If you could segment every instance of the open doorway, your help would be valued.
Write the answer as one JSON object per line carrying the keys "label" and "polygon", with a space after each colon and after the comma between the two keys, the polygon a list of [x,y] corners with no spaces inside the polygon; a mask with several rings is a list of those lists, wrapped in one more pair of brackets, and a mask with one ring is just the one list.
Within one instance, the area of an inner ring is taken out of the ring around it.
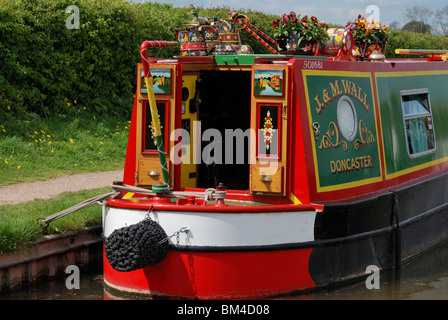
{"label": "open doorway", "polygon": [[[200,96],[201,102],[198,113],[201,122],[202,146],[202,157],[210,155],[212,160],[206,161],[202,160],[198,168],[198,188],[213,188],[222,183],[230,190],[249,190],[249,136],[244,137],[244,149],[241,145],[241,141],[228,134],[237,130],[248,134],[250,128],[251,98],[251,71],[205,71],[200,73],[201,85]],[[211,142],[203,140],[209,129],[215,129],[219,131],[222,141],[216,141],[222,148],[221,154],[214,152],[213,148],[207,147],[215,138],[210,138]],[[233,145],[233,152],[229,156],[229,148],[224,147]],[[241,150],[244,150],[244,161],[242,161]]]}

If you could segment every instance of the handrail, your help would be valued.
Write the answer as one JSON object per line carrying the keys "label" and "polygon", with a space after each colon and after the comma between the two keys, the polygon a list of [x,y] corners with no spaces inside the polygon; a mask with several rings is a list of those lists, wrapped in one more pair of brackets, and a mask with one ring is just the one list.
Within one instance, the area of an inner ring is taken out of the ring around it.
{"label": "handrail", "polygon": [[170,180],[166,160],[166,155],[164,149],[164,143],[160,125],[158,112],[155,97],[153,85],[153,78],[149,66],[149,60],[147,52],[148,48],[157,48],[178,46],[178,42],[164,41],[146,41],[142,43],[140,50],[141,54],[144,73],[145,82],[147,87],[148,95],[148,100],[149,100],[153,126],[157,145],[158,152],[162,170],[163,180],[166,188],[169,189],[170,184]]}

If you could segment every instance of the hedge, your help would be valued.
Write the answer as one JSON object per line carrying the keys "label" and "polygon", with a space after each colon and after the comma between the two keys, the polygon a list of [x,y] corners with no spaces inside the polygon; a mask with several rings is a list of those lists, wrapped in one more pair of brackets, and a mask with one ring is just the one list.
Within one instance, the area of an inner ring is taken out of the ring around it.
{"label": "hedge", "polygon": [[[189,13],[193,7],[175,8],[171,5],[148,2],[137,4],[121,0],[0,0],[0,118],[11,116],[33,115],[43,117],[60,113],[69,105],[77,104],[97,113],[114,113],[118,115],[129,115],[133,101],[135,78],[135,64],[140,61],[139,46],[145,40],[176,40],[172,29],[182,26],[194,17]],[[407,48],[448,48],[447,38],[393,31],[388,47],[388,56],[395,57],[394,49],[398,47]],[[277,16],[249,10],[239,10],[250,18],[251,23],[267,33],[272,35],[272,22]],[[78,6],[80,13],[80,29],[70,29],[66,28],[66,19],[71,15],[65,11],[69,5]],[[226,6],[214,8],[194,8],[202,15],[211,17],[226,18],[231,8]],[[241,31],[242,42],[253,47],[256,53],[271,53],[247,32]],[[179,48],[158,49],[157,55],[166,58],[179,54]]]}
{"label": "hedge", "polygon": [[[37,0],[33,1],[19,0],[0,0],[0,115],[29,113],[42,116],[63,112],[64,108],[75,103],[104,112],[127,113],[132,105],[133,85],[135,81],[135,65],[140,59],[139,51],[140,43],[146,39],[173,38],[172,32],[168,31],[169,24],[164,24],[152,17],[163,17],[169,15],[173,6],[154,4],[135,5],[123,0]],[[66,8],[70,5],[77,5],[80,13],[80,29],[70,29],[66,28],[66,20],[72,13],[66,13]]]}

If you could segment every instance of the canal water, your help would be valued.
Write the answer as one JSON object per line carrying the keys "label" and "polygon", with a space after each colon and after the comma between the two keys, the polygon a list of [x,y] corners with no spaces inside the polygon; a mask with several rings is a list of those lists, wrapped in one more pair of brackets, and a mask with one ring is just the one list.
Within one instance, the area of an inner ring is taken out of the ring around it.
{"label": "canal water", "polygon": [[[381,271],[379,277],[380,289],[367,289],[366,279],[322,290],[309,294],[292,295],[274,300],[396,300],[448,300],[448,242],[403,265],[399,271],[395,270]],[[0,295],[0,300],[105,300],[101,263],[97,263],[81,273],[79,289],[66,289],[66,278],[62,277],[54,280],[31,286],[28,288],[6,294]]]}

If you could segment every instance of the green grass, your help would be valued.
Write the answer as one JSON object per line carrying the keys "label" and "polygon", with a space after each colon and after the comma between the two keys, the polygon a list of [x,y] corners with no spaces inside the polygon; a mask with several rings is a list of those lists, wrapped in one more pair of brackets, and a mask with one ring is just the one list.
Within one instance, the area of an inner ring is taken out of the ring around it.
{"label": "green grass", "polygon": [[[41,118],[35,115],[29,115],[25,118],[12,116],[0,120],[0,186],[49,178],[62,175],[86,172],[96,172],[123,169],[125,160],[130,123],[126,117],[110,116],[96,116],[87,112],[82,106],[67,105],[67,113],[47,118]],[[8,205],[0,206],[0,254],[17,251],[28,247],[42,236],[42,231],[36,219],[40,217],[47,217],[93,197],[111,191],[110,187],[100,189],[62,194],[56,198],[48,200],[37,200],[16,205]],[[101,206],[95,205],[71,214],[51,223],[47,230],[49,234],[61,234],[72,231],[76,232],[88,227],[101,225]]]}
{"label": "green grass", "polygon": [[37,117],[0,119],[0,186],[22,182],[44,179],[67,174],[116,170],[123,169],[126,153],[126,148],[130,124],[127,118],[96,116],[87,112],[81,107],[77,107],[78,112],[72,112],[65,115],[60,114],[45,119]]}
{"label": "green grass", "polygon": [[[97,189],[64,193],[57,197],[49,200],[36,200],[23,203],[19,205],[10,205],[0,206],[0,254],[11,252],[15,252],[28,247],[34,243],[43,235],[41,227],[36,220],[41,217],[46,217],[71,207],[83,201],[111,191],[111,187],[106,187]],[[73,213],[53,222],[48,225],[48,234],[63,234],[69,232],[77,232],[81,231],[85,228],[101,225],[102,213],[102,207],[97,204]]]}

